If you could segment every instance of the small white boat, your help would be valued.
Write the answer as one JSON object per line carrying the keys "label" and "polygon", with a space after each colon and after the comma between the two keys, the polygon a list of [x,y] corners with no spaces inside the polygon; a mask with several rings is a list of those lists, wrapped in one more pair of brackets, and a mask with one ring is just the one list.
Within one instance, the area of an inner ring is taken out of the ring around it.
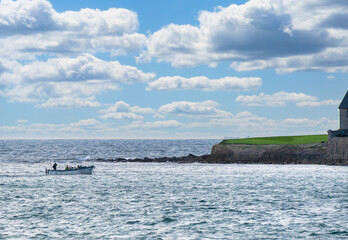
{"label": "small white boat", "polygon": [[92,172],[95,167],[93,166],[80,166],[77,168],[72,168],[65,170],[52,170],[46,169],[46,174],[49,175],[67,175],[84,174],[92,174]]}

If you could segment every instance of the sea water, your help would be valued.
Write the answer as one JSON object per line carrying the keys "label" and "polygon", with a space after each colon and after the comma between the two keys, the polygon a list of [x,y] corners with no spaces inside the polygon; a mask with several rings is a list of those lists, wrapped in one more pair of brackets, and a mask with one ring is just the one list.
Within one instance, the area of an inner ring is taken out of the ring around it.
{"label": "sea water", "polygon": [[[210,153],[211,146],[218,140],[1,140],[0,145],[0,239],[193,239],[348,239],[348,168],[344,166],[304,165],[242,165],[155,163],[110,163],[94,161],[98,158],[181,156],[190,153],[198,155]],[[45,175],[44,170],[54,161],[58,162],[58,167],[62,168],[67,164],[96,165],[93,175],[55,176]]]}

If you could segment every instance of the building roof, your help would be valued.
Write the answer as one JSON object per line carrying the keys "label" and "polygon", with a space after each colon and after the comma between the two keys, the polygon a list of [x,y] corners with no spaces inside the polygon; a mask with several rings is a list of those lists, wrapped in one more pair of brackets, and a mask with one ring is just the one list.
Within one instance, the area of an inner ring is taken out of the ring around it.
{"label": "building roof", "polygon": [[339,109],[348,109],[348,90],[346,94],[345,95],[345,96],[342,101],[340,105],[339,104]]}

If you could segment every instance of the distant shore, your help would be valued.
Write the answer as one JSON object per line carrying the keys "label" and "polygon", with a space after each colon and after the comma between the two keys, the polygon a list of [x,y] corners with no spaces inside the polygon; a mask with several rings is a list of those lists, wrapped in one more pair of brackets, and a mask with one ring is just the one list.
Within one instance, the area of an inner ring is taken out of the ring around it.
{"label": "distant shore", "polygon": [[282,144],[243,144],[239,143],[235,144],[227,144],[223,142],[213,146],[210,154],[198,156],[196,155],[190,154],[186,156],[175,157],[141,158],[128,159],[124,158],[106,159],[99,158],[95,161],[106,162],[141,162],[145,163],[149,162],[160,163],[170,162],[179,163],[199,163],[222,164],[231,164],[235,163],[240,164],[313,164],[336,165],[348,165],[348,160],[345,141],[343,144],[330,143],[322,141],[322,142],[303,144],[294,144],[290,145]]}
{"label": "distant shore", "polygon": [[188,163],[226,164],[313,164],[336,165],[348,165],[348,161],[337,158],[329,158],[326,153],[326,148],[323,143],[315,144],[297,145],[254,145],[238,144],[232,145],[218,144],[213,146],[212,154],[198,156],[191,154],[179,157],[140,158],[128,159],[124,158],[106,159],[99,158],[95,161],[106,162],[113,162],[117,163],[124,162],[160,163],[170,162],[183,164]]}
{"label": "distant shore", "polygon": [[316,143],[293,145],[275,145],[271,144],[263,145],[239,144],[218,144],[213,146],[209,161],[212,163],[229,163],[252,164],[313,164],[336,165],[348,165],[347,153],[339,151],[337,145],[330,144],[327,142],[319,142],[321,143]]}
{"label": "distant shore", "polygon": [[190,154],[186,156],[176,157],[168,157],[150,158],[146,157],[144,158],[140,158],[128,159],[124,158],[106,159],[101,159],[103,158],[96,159],[96,161],[105,162],[142,162],[146,163],[150,162],[161,163],[169,162],[182,163],[209,163],[210,155],[206,155],[198,156],[191,154]]}

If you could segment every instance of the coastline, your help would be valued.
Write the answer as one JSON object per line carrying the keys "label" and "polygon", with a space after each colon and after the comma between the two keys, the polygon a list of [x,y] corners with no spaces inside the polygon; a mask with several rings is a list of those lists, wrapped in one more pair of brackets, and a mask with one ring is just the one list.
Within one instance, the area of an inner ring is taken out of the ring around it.
{"label": "coastline", "polygon": [[211,154],[198,156],[196,155],[190,154],[186,156],[174,157],[165,157],[151,158],[147,157],[143,158],[138,158],[128,159],[124,158],[106,159],[99,158],[94,161],[105,162],[136,162],[151,163],[149,162],[158,163],[172,162],[175,163],[210,163],[209,161]]}
{"label": "coastline", "polygon": [[177,157],[141,158],[128,159],[124,158],[106,159],[99,158],[95,161],[108,162],[144,162],[163,163],[167,162],[182,163],[199,163],[222,164],[311,164],[334,165],[348,165],[348,157],[346,151],[346,145],[343,146],[344,153],[339,155],[340,146],[326,142],[316,143],[296,145],[262,145],[240,144],[216,144],[212,147],[211,154],[198,156],[191,154],[184,156]]}

